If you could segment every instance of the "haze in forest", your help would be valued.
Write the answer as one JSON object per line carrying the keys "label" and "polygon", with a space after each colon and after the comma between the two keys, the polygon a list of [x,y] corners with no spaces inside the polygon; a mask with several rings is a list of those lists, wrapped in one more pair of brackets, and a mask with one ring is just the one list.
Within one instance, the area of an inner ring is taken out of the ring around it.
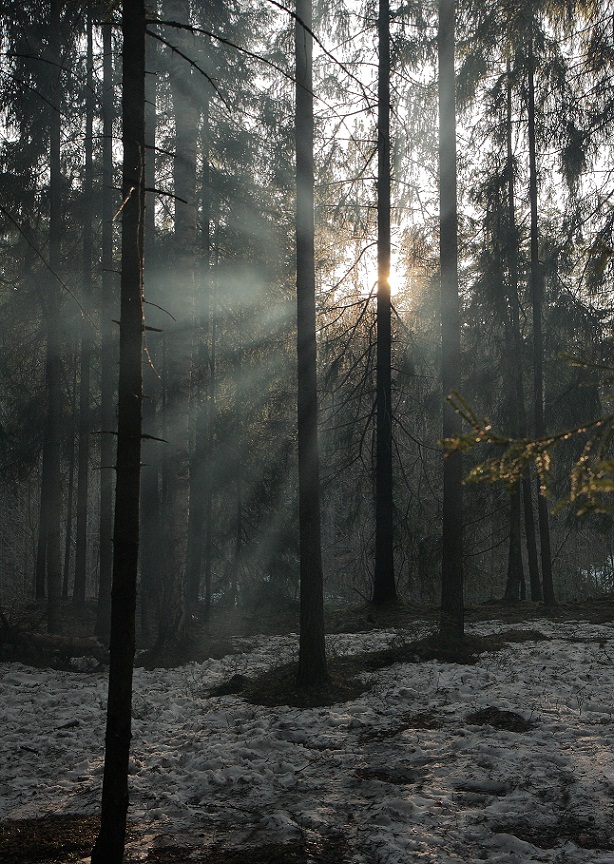
{"label": "haze in forest", "polygon": [[[193,614],[215,615],[216,608],[296,607],[299,596],[297,448],[294,72],[292,15],[270,2],[192,4],[169,1],[150,5],[146,52],[145,340],[138,627],[145,640],[182,636]],[[117,386],[121,204],[121,37],[117,15],[104,5],[60,4],[61,10],[30,0],[3,14],[2,222],[0,416],[2,526],[0,530],[0,606],[47,597],[50,574],[62,601],[108,603]],[[593,424],[610,413],[607,379],[612,361],[611,56],[611,4],[508,4],[467,2],[456,9],[456,90],[460,327],[462,355],[460,390],[466,416],[510,439],[542,438]],[[378,16],[375,7],[351,3],[314,7],[315,244],[321,516],[325,605],[372,599],[376,540],[377,252],[381,177],[378,173]],[[440,296],[436,4],[390,8],[390,121],[392,293],[391,390],[394,581],[400,599],[435,606],[441,599],[443,471]],[[556,443],[547,479],[549,497],[539,496],[534,464],[505,461],[492,482],[464,485],[463,565],[466,603],[542,596],[543,567],[550,568],[557,600],[608,593],[612,586],[611,466],[607,423]],[[463,476],[506,448],[496,443],[465,452]],[[571,506],[553,507],[568,496],[573,471]],[[549,552],[542,547],[548,519]]]}

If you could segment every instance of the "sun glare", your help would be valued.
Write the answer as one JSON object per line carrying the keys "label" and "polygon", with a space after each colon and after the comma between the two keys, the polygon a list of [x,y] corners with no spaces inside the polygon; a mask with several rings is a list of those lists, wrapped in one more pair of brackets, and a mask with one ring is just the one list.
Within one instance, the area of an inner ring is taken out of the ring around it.
{"label": "sun glare", "polygon": [[389,278],[390,292],[392,297],[396,296],[400,291],[402,287],[402,277],[395,271],[391,271]]}
{"label": "sun glare", "polygon": [[[377,293],[377,284],[378,280],[376,255],[370,251],[352,264],[352,260],[347,260],[335,271],[332,282],[332,290],[338,299],[351,295],[367,297],[375,297]],[[399,299],[407,287],[407,276],[403,266],[396,267],[393,259],[389,280],[391,297]]]}

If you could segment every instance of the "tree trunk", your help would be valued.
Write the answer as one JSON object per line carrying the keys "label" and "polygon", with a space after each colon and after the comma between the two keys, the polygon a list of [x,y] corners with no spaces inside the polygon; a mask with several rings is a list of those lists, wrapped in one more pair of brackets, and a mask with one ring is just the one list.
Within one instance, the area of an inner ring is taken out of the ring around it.
{"label": "tree trunk", "polygon": [[516,486],[510,497],[510,532],[507,577],[504,601],[511,604],[516,603],[521,597],[524,577],[521,542],[521,486]]}
{"label": "tree trunk", "polygon": [[[141,476],[140,617],[143,638],[148,642],[154,637],[159,618],[162,550],[163,545],[161,519],[160,480],[162,443],[153,439],[159,436],[159,409],[162,389],[158,366],[159,343],[158,334],[151,332],[145,335],[147,349],[144,372],[143,428],[146,434],[153,437],[143,441],[143,460]],[[146,98],[145,115],[147,158],[145,169],[145,186],[149,190],[155,190],[156,165],[155,156],[157,121],[157,87],[159,54],[156,40],[148,39],[146,43]],[[165,303],[158,290],[160,281],[155,228],[155,192],[147,191],[146,196],[145,223],[145,295],[148,301],[161,306]],[[153,14],[157,16],[157,4],[153,5]]]}
{"label": "tree trunk", "polygon": [[71,407],[72,427],[70,436],[68,474],[66,502],[66,521],[62,589],[62,599],[66,600],[69,596],[69,589],[71,554],[73,519],[74,480],[76,459],[75,444],[77,429],[76,407],[77,391],[78,359],[75,353],[73,368],[73,378],[71,390]]}
{"label": "tree trunk", "polygon": [[112,536],[113,530],[114,442],[115,414],[113,402],[114,390],[114,358],[113,307],[114,280],[113,231],[114,203],[115,198],[113,174],[113,122],[114,116],[113,93],[112,34],[111,23],[104,23],[102,28],[103,34],[103,94],[102,99],[103,133],[102,244],[102,286],[100,327],[101,349],[101,385],[100,484],[99,551],[99,586],[95,634],[106,644],[109,638],[112,567],[113,555]]}
{"label": "tree trunk", "polygon": [[[41,460],[41,478],[39,500],[39,512],[36,551],[35,572],[35,596],[37,600],[43,600],[47,595],[47,582],[46,578],[47,556],[47,528],[49,521],[48,511],[49,507],[48,474],[48,450],[49,444],[45,434],[43,441]],[[48,386],[47,371],[47,361],[45,361],[45,382]]]}
{"label": "tree trunk", "polygon": [[[508,603],[514,603],[520,600],[525,584],[522,552],[521,519],[521,486],[517,483],[509,496],[509,538],[507,576],[504,600]],[[506,412],[511,428],[511,433],[514,438],[518,438],[520,430],[517,385],[517,367],[521,365],[516,350],[514,335],[513,317],[508,306],[505,317],[505,351],[503,363],[503,388],[505,396]]]}
{"label": "tree trunk", "polygon": [[536,602],[542,600],[542,589],[539,571],[539,561],[538,557],[532,487],[530,474],[528,468],[521,481],[526,543],[529,568],[529,575],[531,595],[531,600]]}
{"label": "tree trunk", "polygon": [[[75,568],[73,604],[80,607],[85,603],[87,574],[87,529],[90,441],[90,371],[92,347],[91,322],[81,315],[81,350],[79,404],[79,434]],[[85,131],[85,166],[82,221],[83,233],[83,307],[90,311],[92,294],[93,242],[93,222],[92,218],[93,194],[93,36],[92,14],[90,10],[87,22],[86,126]]]}
{"label": "tree trunk", "polygon": [[[543,271],[539,259],[538,198],[536,158],[535,97],[535,62],[533,40],[533,18],[531,18],[529,40],[528,124],[530,221],[530,276],[533,330],[533,359],[534,431],[537,439],[545,435],[544,408],[543,355],[544,350],[542,322],[543,308]],[[538,514],[544,602],[548,605],[554,605],[555,601],[553,585],[549,517],[546,499],[538,485]]]}
{"label": "tree trunk", "polygon": [[[187,572],[186,576],[188,609],[192,612],[197,610],[204,568],[209,567],[209,579],[205,580],[210,586],[210,540],[212,501],[211,459],[212,455],[212,414],[213,410],[212,387],[211,309],[212,289],[210,276],[211,226],[211,205],[209,135],[209,97],[206,91],[203,96],[201,124],[201,153],[202,163],[201,186],[201,223],[202,237],[200,279],[200,295],[197,299],[198,306],[196,331],[199,344],[196,372],[192,393],[192,406],[195,417],[195,435],[190,471],[190,502],[188,527]],[[210,589],[205,612],[207,618],[210,611]]]}
{"label": "tree trunk", "polygon": [[[441,311],[443,409],[443,438],[455,437],[461,433],[461,425],[457,414],[445,400],[451,392],[460,390],[461,379],[460,322],[460,308],[458,286],[458,226],[457,207],[455,73],[454,67],[455,45],[455,0],[439,0],[438,54],[439,70],[439,148]],[[443,473],[442,586],[440,629],[440,637],[446,641],[462,639],[464,632],[462,517],[462,461],[460,451],[449,451],[444,454]]]}
{"label": "tree trunk", "polygon": [[303,687],[323,685],[327,678],[323,606],[323,575],[321,551],[320,480],[318,437],[318,416],[315,280],[313,117],[312,40],[312,13],[311,0],[297,0],[295,30],[296,84],[295,130],[297,190],[296,195],[298,407],[299,537],[300,573],[300,630],[298,684]]}
{"label": "tree trunk", "polygon": [[[512,91],[511,68],[508,60],[507,69],[507,99],[506,164],[508,199],[508,295],[515,362],[514,390],[517,415],[517,434],[524,439],[527,435],[527,424],[523,375],[523,343],[520,325],[519,279],[518,270],[518,239],[516,221],[512,135]],[[522,496],[530,587],[532,600],[537,601],[542,599],[530,478],[526,471],[521,482]]]}
{"label": "tree trunk", "polygon": [[212,601],[213,549],[214,526],[213,521],[213,474],[212,470],[214,453],[217,405],[216,400],[217,352],[217,329],[214,282],[210,278],[209,285],[209,323],[210,337],[208,375],[208,432],[206,441],[207,449],[205,456],[205,462],[207,471],[204,506],[204,560],[203,564],[204,586],[204,616],[207,621],[210,616]]}
{"label": "tree trunk", "polygon": [[[196,200],[196,155],[198,131],[198,117],[193,96],[192,68],[180,55],[172,54],[170,61],[170,85],[175,123],[174,187],[175,195],[174,256],[174,279],[173,304],[167,303],[175,320],[166,328],[165,405],[169,442],[166,446],[164,465],[166,473],[164,506],[165,555],[158,648],[166,644],[184,642],[188,632],[188,620],[186,604],[186,570],[189,503],[189,399],[192,356],[194,281],[197,215]],[[164,0],[164,16],[170,20],[188,23],[190,12],[188,0]],[[184,31],[178,30],[173,35],[173,44],[185,55],[189,54],[193,39]]]}
{"label": "tree trunk", "polygon": [[391,196],[390,157],[390,15],[389,0],[379,0],[378,35],[379,54],[378,69],[378,173],[377,195],[378,233],[377,239],[378,259],[376,374],[376,397],[375,558],[374,585],[372,600],[375,605],[397,601],[394,567],[393,544],[392,412],[391,375],[391,307],[390,284],[391,242],[390,210]]}
{"label": "tree trunk", "polygon": [[60,86],[61,66],[60,50],[61,28],[61,0],[52,0],[50,7],[52,40],[51,44],[54,81],[51,103],[50,146],[50,209],[49,232],[49,261],[52,275],[48,286],[44,312],[45,316],[47,344],[46,368],[47,408],[44,438],[43,460],[48,462],[43,467],[43,475],[47,474],[45,488],[48,499],[41,511],[46,513],[47,523],[43,530],[46,540],[47,601],[48,605],[47,628],[49,633],[59,633],[61,629],[61,599],[62,577],[61,542],[61,430],[62,376],[60,306],[61,302],[60,287],[55,274],[59,273],[61,264],[62,206]]}
{"label": "tree trunk", "polygon": [[135,645],[135,618],[138,557],[141,442],[143,321],[143,236],[145,136],[144,132],[145,76],[145,8],[143,0],[124,2],[122,16],[123,50],[123,145],[124,153],[123,184],[121,290],[116,500],[115,504],[109,683],[100,833],[92,852],[92,864],[121,864],[124,851],[128,802],[128,774],[131,731],[132,680]]}

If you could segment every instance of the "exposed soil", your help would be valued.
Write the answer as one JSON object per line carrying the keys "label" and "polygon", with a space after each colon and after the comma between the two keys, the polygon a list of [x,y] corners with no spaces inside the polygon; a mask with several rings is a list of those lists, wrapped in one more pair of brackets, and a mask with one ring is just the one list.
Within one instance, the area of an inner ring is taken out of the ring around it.
{"label": "exposed soil", "polygon": [[466,715],[465,719],[467,723],[480,726],[489,725],[496,729],[520,733],[527,732],[534,728],[535,724],[528,721],[517,713],[508,710],[504,710],[494,707],[489,707]]}
{"label": "exposed soil", "polygon": [[90,851],[96,838],[99,821],[97,817],[70,814],[17,821],[7,821],[0,823],[0,860],[5,864],[62,864],[81,861],[82,857]]}
{"label": "exposed soil", "polygon": [[559,848],[569,841],[585,849],[608,851],[614,850],[614,843],[611,833],[598,826],[594,819],[581,820],[570,814],[566,813],[564,817],[547,826],[539,825],[522,824],[507,826],[501,826],[497,829],[497,833],[508,833],[541,849],[554,849]]}
{"label": "exposed soil", "polygon": [[[162,840],[160,845],[154,845],[143,855],[135,826],[130,826],[125,857],[126,864],[216,864],[344,864],[346,845],[342,835],[333,835],[316,843],[305,840],[289,844],[266,844],[233,850],[220,844],[195,847],[168,843]],[[96,838],[99,824],[99,818],[73,814],[45,817],[0,823],[0,861],[4,864],[82,864],[84,858],[89,855]]]}
{"label": "exposed soil", "polygon": [[[4,609],[0,629],[0,660],[22,662],[34,666],[76,669],[70,658],[85,656],[93,657],[92,668],[106,660],[105,648],[93,639],[96,607],[92,601],[80,609],[67,602],[63,608],[62,637],[46,637],[46,612],[44,602],[33,602]],[[168,646],[157,651],[148,646],[138,633],[136,663],[147,668],[171,667],[224,656],[237,650],[231,638],[259,635],[281,635],[298,632],[298,607],[288,603],[280,610],[259,609],[257,615],[240,610],[214,609],[209,622],[195,617],[190,638],[184,644]],[[527,601],[513,605],[490,603],[467,609],[465,615],[467,623],[495,620],[510,624],[531,622],[546,618],[559,621],[579,620],[594,623],[602,623],[614,620],[614,600],[608,598],[561,604],[551,607]],[[399,603],[391,606],[375,607],[369,604],[359,607],[326,610],[326,632],[332,634],[365,632],[382,629],[411,630],[419,623],[431,624],[436,629],[439,616],[437,609]],[[376,668],[396,662],[435,659],[445,662],[473,663],[483,650],[500,650],[504,643],[547,638],[535,630],[510,630],[498,636],[477,639],[468,636],[458,645],[440,645],[434,637],[402,646],[395,661],[387,651],[388,660],[371,658]]]}

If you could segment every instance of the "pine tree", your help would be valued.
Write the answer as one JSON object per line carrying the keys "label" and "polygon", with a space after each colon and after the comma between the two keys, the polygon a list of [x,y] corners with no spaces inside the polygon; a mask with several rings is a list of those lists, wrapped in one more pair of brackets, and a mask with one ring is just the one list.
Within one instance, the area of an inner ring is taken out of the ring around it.
{"label": "pine tree", "polygon": [[102,203],[102,274],[100,304],[100,430],[100,505],[99,528],[99,585],[95,634],[106,643],[109,636],[113,552],[112,541],[113,528],[114,442],[115,413],[114,406],[114,358],[113,307],[114,270],[113,241],[113,221],[115,209],[115,198],[113,176],[113,129],[114,117],[112,43],[111,22],[102,22],[103,48],[103,92],[102,96],[103,138],[102,168],[103,172]]}
{"label": "pine tree", "polygon": [[375,468],[376,522],[374,590],[372,600],[377,605],[396,601],[397,597],[394,567],[394,508],[393,504],[391,352],[392,348],[390,279],[391,247],[390,104],[390,9],[388,0],[380,0],[378,20],[378,112],[377,135],[378,167],[377,202],[378,230],[377,248],[378,252],[376,382],[376,455]]}
{"label": "pine tree", "polygon": [[[439,73],[439,168],[440,190],[440,262],[441,298],[442,378],[444,400],[450,393],[461,390],[460,317],[458,283],[458,233],[456,163],[456,104],[455,95],[456,81],[454,65],[455,45],[455,0],[439,0],[438,47]],[[440,625],[441,640],[450,641],[462,638],[464,634],[463,568],[462,461],[460,451],[449,451],[444,454],[443,474],[442,577],[442,599]],[[453,438],[461,432],[458,415],[448,403],[444,401],[443,420],[443,439]]]}
{"label": "pine tree", "polygon": [[316,343],[314,216],[313,99],[312,56],[312,17],[311,0],[297,0],[295,32],[296,78],[295,134],[296,148],[296,196],[297,315],[299,506],[300,564],[300,632],[298,682],[303,687],[323,685],[327,677],[324,631],[320,509],[320,481],[318,435],[318,409]]}
{"label": "pine tree", "polygon": [[[164,553],[162,600],[160,611],[158,646],[184,642],[188,631],[186,572],[189,502],[189,398],[192,357],[192,341],[197,214],[196,199],[196,162],[198,127],[198,114],[194,100],[192,68],[186,59],[195,41],[184,29],[176,29],[171,38],[175,50],[171,55],[169,63],[169,83],[172,99],[175,133],[173,172],[175,201],[173,258],[176,288],[165,301],[173,318],[165,329],[165,348],[166,360],[164,368],[165,400],[164,404],[168,442],[165,446],[163,463],[164,479],[163,515]],[[187,0],[164,0],[163,11],[168,21],[188,24],[190,12]]]}
{"label": "pine tree", "polygon": [[121,864],[124,851],[128,802],[128,776],[132,702],[132,680],[135,645],[135,626],[139,531],[139,510],[141,455],[142,367],[143,339],[143,254],[145,141],[144,118],[145,92],[145,9],[143,0],[131,0],[123,4],[122,17],[123,53],[123,182],[121,294],[117,456],[117,473],[113,546],[113,578],[111,606],[110,664],[100,833],[92,851],[92,864]]}
{"label": "pine tree", "polygon": [[[82,315],[81,322],[79,413],[79,439],[75,573],[73,603],[78,606],[83,606],[86,596],[87,568],[87,539],[90,444],[90,371],[92,356],[92,322]],[[93,27],[91,10],[87,15],[87,39],[85,116],[85,153],[83,203],[83,305],[85,309],[91,309],[93,278],[93,117],[94,102],[93,81]]]}

